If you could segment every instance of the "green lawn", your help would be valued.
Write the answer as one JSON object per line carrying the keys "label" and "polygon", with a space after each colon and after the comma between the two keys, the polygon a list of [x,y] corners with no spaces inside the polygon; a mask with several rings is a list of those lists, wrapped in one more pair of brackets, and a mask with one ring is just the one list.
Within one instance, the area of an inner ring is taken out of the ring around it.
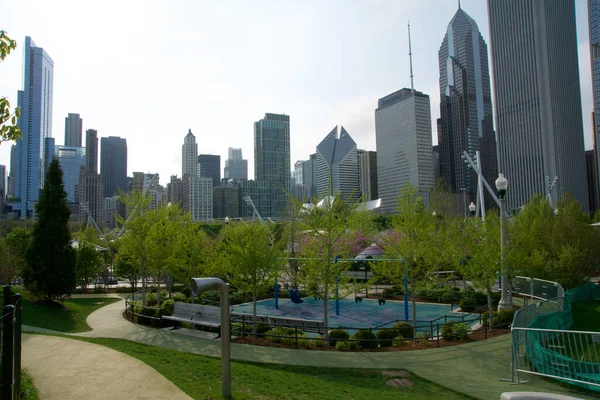
{"label": "green lawn", "polygon": [[[120,300],[116,298],[78,298],[76,299],[70,299],[62,303],[56,303],[50,306],[44,304],[23,299],[23,324],[67,333],[83,332],[92,330],[86,323],[86,319],[90,313],[104,306]],[[0,296],[0,301],[3,301],[3,296]]]}
{"label": "green lawn", "polygon": [[[402,388],[386,385],[386,381],[393,378],[384,376],[378,370],[342,369],[249,363],[232,362],[232,390],[234,399],[343,399],[347,400],[376,398],[380,400],[391,399],[467,399],[471,398],[412,375],[408,378],[414,381],[414,386]],[[112,348],[136,358],[155,369],[194,399],[208,399],[221,398],[221,384],[220,380],[221,360],[217,359],[170,350],[118,339],[78,338]]]}
{"label": "green lawn", "polygon": [[574,323],[570,330],[589,331],[593,331],[600,332],[600,300],[590,300],[588,301],[572,303],[572,311]]}

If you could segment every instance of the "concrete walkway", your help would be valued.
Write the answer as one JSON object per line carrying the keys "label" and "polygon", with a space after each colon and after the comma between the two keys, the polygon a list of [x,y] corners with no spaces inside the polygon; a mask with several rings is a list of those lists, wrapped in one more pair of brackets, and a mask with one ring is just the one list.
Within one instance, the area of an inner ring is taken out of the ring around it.
{"label": "concrete walkway", "polygon": [[[513,391],[536,391],[569,394],[568,390],[533,376],[528,377],[532,383],[517,386],[499,379],[509,377],[510,365],[510,337],[506,335],[490,340],[434,349],[397,352],[352,352],[312,351],[232,344],[231,351],[232,358],[237,360],[283,364],[331,367],[404,369],[444,386],[480,399],[499,399],[502,392]],[[124,302],[120,301],[104,307],[89,315],[86,322],[94,329],[90,332],[78,333],[72,336],[115,338],[124,339],[154,346],[214,357],[220,357],[220,342],[216,340],[198,338],[132,324],[123,318]],[[24,326],[24,330],[30,329]]]}
{"label": "concrete walkway", "polygon": [[32,377],[40,399],[47,400],[66,400],[147,399],[165,399],[188,400],[192,399],[176,386],[152,368],[137,359],[103,346],[61,337],[33,335],[25,334],[23,338],[23,347],[22,364],[28,371]]}

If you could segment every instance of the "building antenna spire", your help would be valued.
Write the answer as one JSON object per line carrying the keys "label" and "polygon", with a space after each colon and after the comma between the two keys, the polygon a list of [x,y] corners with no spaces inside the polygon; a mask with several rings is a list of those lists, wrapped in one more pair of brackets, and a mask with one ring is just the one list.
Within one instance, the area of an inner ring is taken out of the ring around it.
{"label": "building antenna spire", "polygon": [[460,0],[458,0],[458,9],[460,10],[461,9],[461,5]]}
{"label": "building antenna spire", "polygon": [[411,92],[414,93],[414,84],[413,75],[412,56],[411,42],[410,27],[410,21],[408,21],[408,32],[409,46],[409,50],[410,70],[411,88]]}

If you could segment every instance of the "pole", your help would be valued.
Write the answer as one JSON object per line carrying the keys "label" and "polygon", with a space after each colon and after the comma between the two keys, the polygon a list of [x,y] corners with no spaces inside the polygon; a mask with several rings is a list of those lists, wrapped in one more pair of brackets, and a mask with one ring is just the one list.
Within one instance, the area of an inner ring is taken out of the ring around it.
{"label": "pole", "polygon": [[405,261],[403,261],[404,265],[404,307],[405,321],[409,321],[408,302],[408,281],[407,270],[407,266]]}
{"label": "pole", "polygon": [[506,233],[505,218],[505,204],[506,200],[504,195],[500,197],[500,217],[501,239],[501,268],[502,276],[501,293],[501,299],[498,306],[498,311],[509,309],[513,309],[509,299],[508,294],[509,289],[507,272],[505,264]]}
{"label": "pole", "polygon": [[336,277],[335,276],[336,284],[336,291],[335,295],[336,297],[335,301],[336,309],[336,315],[339,316],[339,270],[338,261],[339,257],[337,255],[335,259],[335,263]]}
{"label": "pole", "polygon": [[274,257],[274,261],[275,263],[274,267],[275,271],[274,293],[275,308],[278,309],[278,302],[279,288],[277,276],[278,275],[277,264],[277,257]]}

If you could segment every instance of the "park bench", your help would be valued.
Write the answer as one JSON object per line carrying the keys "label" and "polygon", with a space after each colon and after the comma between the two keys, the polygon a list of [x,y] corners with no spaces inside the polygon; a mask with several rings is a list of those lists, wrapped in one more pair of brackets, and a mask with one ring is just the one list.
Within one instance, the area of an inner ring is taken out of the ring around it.
{"label": "park bench", "polygon": [[206,326],[220,329],[221,325],[220,314],[220,308],[218,307],[180,302],[176,302],[174,306],[174,311],[172,315],[168,316],[162,316],[162,319],[180,322],[184,322],[196,325]]}

